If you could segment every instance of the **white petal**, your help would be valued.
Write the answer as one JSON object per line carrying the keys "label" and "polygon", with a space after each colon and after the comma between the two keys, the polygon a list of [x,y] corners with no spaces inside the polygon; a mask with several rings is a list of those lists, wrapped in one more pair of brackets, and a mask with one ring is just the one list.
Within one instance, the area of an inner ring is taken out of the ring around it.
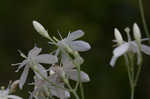
{"label": "white petal", "polygon": [[[57,97],[61,99],[66,99],[70,97],[70,93],[68,91],[58,88],[54,88],[56,89],[51,89],[51,93],[52,95]],[[66,94],[66,92],[67,92],[67,93]]]}
{"label": "white petal", "polygon": [[150,46],[149,46],[142,44],[141,49],[145,54],[150,55]]}
{"label": "white petal", "polygon": [[115,64],[117,59],[119,58],[117,57],[115,57],[113,56],[110,62],[110,64],[113,68]]}
{"label": "white petal", "polygon": [[130,42],[129,45],[129,51],[134,52],[132,53],[137,53],[138,51],[138,46],[136,42],[134,41],[132,42]]}
{"label": "white petal", "polygon": [[127,52],[129,48],[129,44],[127,43],[125,43],[121,45],[114,49],[113,53],[114,55],[114,57],[119,57],[126,53]]}
{"label": "white petal", "polygon": [[81,30],[76,30],[78,31],[75,31],[69,34],[67,38],[67,39],[72,40],[78,39],[79,38],[83,36],[84,34],[85,33]]}
{"label": "white petal", "polygon": [[56,56],[48,54],[42,54],[37,56],[36,55],[35,60],[39,63],[52,64],[56,63],[58,60]]}
{"label": "white petal", "polygon": [[17,72],[23,67],[27,64],[27,60],[25,60],[21,63],[20,64],[17,70],[15,71]]}
{"label": "white petal", "polygon": [[71,62],[66,55],[62,54],[62,60],[61,61],[63,65],[64,70],[65,69],[71,69],[75,67],[73,63],[72,64],[72,60]]}
{"label": "white petal", "polygon": [[67,91],[65,91],[65,97],[68,98],[70,97],[70,93]]}
{"label": "white petal", "polygon": [[37,56],[42,50],[42,48],[39,48],[35,46],[34,48],[29,51],[28,56],[32,57],[33,56]]}
{"label": "white petal", "polygon": [[72,43],[70,43],[71,48],[76,51],[87,51],[92,48],[91,47],[87,42],[82,41],[72,41]]}
{"label": "white petal", "polygon": [[8,98],[15,99],[23,99],[21,97],[13,95],[8,95]]}
{"label": "white petal", "polygon": [[[43,76],[47,77],[47,71],[46,70],[42,65],[38,64],[37,67],[40,72]],[[40,79],[42,79],[40,75],[36,72],[35,71],[36,76]]]}
{"label": "white petal", "polygon": [[25,82],[27,78],[29,70],[29,66],[26,65],[20,79],[19,86],[20,89],[22,89]]}
{"label": "white petal", "polygon": [[[66,71],[65,71],[67,76],[71,79],[75,81],[78,81],[78,71],[74,69]],[[80,71],[80,76],[81,82],[89,82],[90,80],[89,76],[87,75],[89,74],[84,73],[86,72]]]}

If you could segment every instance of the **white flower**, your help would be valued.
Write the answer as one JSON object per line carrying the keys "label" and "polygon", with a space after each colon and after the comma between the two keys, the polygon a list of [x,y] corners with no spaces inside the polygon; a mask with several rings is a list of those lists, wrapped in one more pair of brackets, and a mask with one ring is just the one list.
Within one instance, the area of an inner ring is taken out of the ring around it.
{"label": "white flower", "polygon": [[76,30],[78,31],[75,31],[71,33],[69,33],[67,37],[59,41],[58,40],[57,47],[58,45],[58,50],[63,50],[67,48],[69,46],[71,49],[72,50],[81,52],[86,51],[88,51],[91,47],[87,42],[80,40],[76,40],[79,38],[83,36],[84,34],[85,33],[81,30]]}
{"label": "white flower", "polygon": [[[49,64],[53,64],[57,62],[58,61],[56,56],[49,54],[41,54],[39,53],[43,50],[42,49],[35,46],[32,50],[30,50],[27,57],[22,53],[20,51],[21,56],[25,58],[25,60],[23,62],[16,64],[13,65],[19,65],[18,70],[16,71],[18,71],[23,67],[25,67],[23,72],[20,78],[19,88],[20,86],[21,90],[27,78],[28,73],[30,68],[34,66],[36,66],[37,69],[44,75],[46,75],[46,71],[45,68],[39,63]],[[33,70],[38,77],[40,77],[38,73]]]}
{"label": "white flower", "polygon": [[3,87],[0,91],[0,99],[23,99],[21,97],[14,95],[9,95],[9,88],[6,89],[6,91]]}
{"label": "white flower", "polygon": [[[136,54],[137,54],[137,64],[141,63],[140,62],[140,59],[141,57],[138,52],[141,51],[144,53],[148,55],[150,55],[150,46],[149,46],[142,44],[141,45],[141,50],[139,49],[138,45],[135,40],[133,41],[130,40],[130,36],[128,34],[128,40],[127,42],[125,41],[124,40],[122,44],[118,42],[117,38],[115,42],[119,43],[117,47],[113,50],[113,56],[110,62],[110,65],[113,66],[115,65],[116,61],[120,56],[124,55],[129,52]],[[141,38],[140,34],[141,36],[141,34],[139,29],[136,24],[134,24],[133,29],[134,34],[135,38],[136,39],[140,40],[140,42],[147,40],[146,38],[142,39]]]}
{"label": "white flower", "polygon": [[[36,99],[43,99],[54,96],[60,99],[68,99],[70,96],[70,94],[67,90],[61,88],[63,88],[64,88],[64,84],[59,77],[56,77],[58,76],[54,74],[54,75],[47,76],[48,79],[52,82],[56,84],[56,86],[53,85],[44,80],[38,79],[39,78],[35,77],[34,87],[34,90],[31,95],[30,98],[31,99],[34,97]],[[60,88],[58,87],[62,87]]]}
{"label": "white flower", "polygon": [[[69,60],[67,56],[63,55],[62,60],[62,66],[57,65],[53,66],[50,68],[50,72],[53,72],[53,74],[58,75],[60,78],[65,75],[66,77],[72,80],[77,81],[79,80],[78,77],[78,73],[77,69],[74,68],[76,68],[74,64],[73,65],[72,61]],[[80,71],[80,80],[82,82],[89,82],[90,80],[90,79],[87,73],[86,73],[82,71]],[[76,59],[73,61],[77,62]]]}

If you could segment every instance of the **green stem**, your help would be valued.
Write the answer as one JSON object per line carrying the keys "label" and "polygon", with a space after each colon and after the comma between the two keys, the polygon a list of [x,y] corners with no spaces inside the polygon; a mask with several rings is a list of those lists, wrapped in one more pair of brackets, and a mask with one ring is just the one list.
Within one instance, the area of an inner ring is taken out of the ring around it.
{"label": "green stem", "polygon": [[[82,99],[84,99],[84,91],[83,86],[81,81],[80,72],[80,66],[77,66],[78,73],[78,77],[79,81],[78,81],[80,86],[80,90]],[[77,64],[76,63],[76,65],[77,65]]]}
{"label": "green stem", "polygon": [[134,56],[133,55],[129,53],[130,66],[131,72],[130,70],[131,74],[132,79],[131,77],[132,80],[132,83],[134,83],[134,75],[135,77],[134,73],[135,75],[134,66]]}
{"label": "green stem", "polygon": [[130,71],[129,60],[127,55],[124,55],[124,57],[125,61],[128,74],[129,81],[130,83],[130,88],[132,85],[132,76]]}
{"label": "green stem", "polygon": [[79,81],[77,81],[74,89],[77,91],[79,84],[80,84]]}
{"label": "green stem", "polygon": [[[145,18],[145,16],[143,6],[142,0],[138,0],[140,11],[140,13],[143,25],[145,33],[148,39],[149,37],[150,39],[150,36],[147,24]],[[149,43],[150,45],[150,41],[149,39]]]}
{"label": "green stem", "polygon": [[131,88],[131,99],[134,99],[134,95],[135,89],[134,83]]}
{"label": "green stem", "polygon": [[133,58],[132,54],[129,54],[130,63],[131,67],[131,73],[132,79],[131,92],[131,99],[134,99],[135,88],[134,81],[134,73],[135,75],[134,68],[134,56]]}
{"label": "green stem", "polygon": [[138,70],[135,78],[134,85],[136,86],[139,78],[142,67],[142,65],[140,63],[138,66]]}
{"label": "green stem", "polygon": [[76,99],[80,99],[77,93],[76,92],[71,86],[68,80],[69,79],[64,79],[66,78],[63,79],[65,83],[70,90],[72,92]]}
{"label": "green stem", "polygon": [[136,75],[135,76],[134,85],[136,86],[141,72],[143,59],[141,52],[141,43],[137,41],[136,42],[138,46],[138,50],[139,49],[137,53],[138,57],[140,57],[140,61],[139,59],[140,62],[136,65],[138,65],[138,69]]}
{"label": "green stem", "polygon": [[[127,55],[124,55],[125,60],[126,62],[125,61],[126,65],[126,66],[128,74],[130,85],[131,91],[131,95],[130,99],[134,99],[134,93],[135,89],[134,82],[134,73],[133,60],[131,56],[129,54],[129,58]],[[129,60],[130,58],[130,62],[129,64]],[[130,65],[130,63],[131,63],[131,64]]]}

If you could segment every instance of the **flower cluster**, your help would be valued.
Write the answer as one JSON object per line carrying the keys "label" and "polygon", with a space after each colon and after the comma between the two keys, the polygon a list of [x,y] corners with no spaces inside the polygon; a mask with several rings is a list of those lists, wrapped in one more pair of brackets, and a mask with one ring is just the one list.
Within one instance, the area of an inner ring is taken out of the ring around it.
{"label": "flower cluster", "polygon": [[[19,65],[17,72],[22,68],[24,67],[24,70],[20,78],[19,86],[21,90],[22,89],[25,83],[30,69],[34,72],[35,75],[33,76],[34,82],[33,81],[34,89],[30,94],[30,99],[34,98],[37,99],[47,99],[56,97],[60,99],[66,99],[70,98],[70,94],[72,93],[77,99],[79,96],[76,92],[78,88],[83,89],[82,84],[84,82],[89,82],[90,80],[88,74],[83,71],[80,70],[80,66],[82,65],[84,61],[83,59],[78,52],[82,52],[87,51],[91,48],[89,44],[87,42],[80,40],[76,40],[78,39],[84,35],[84,32],[81,30],[79,30],[69,33],[67,37],[63,39],[59,40],[55,37],[51,38],[48,33],[45,29],[39,22],[35,21],[33,21],[33,25],[36,31],[42,36],[48,39],[49,40],[48,42],[53,45],[57,47],[52,53],[48,54],[40,54],[42,50],[42,48],[38,48],[37,46],[30,50],[27,56],[25,55],[20,51],[19,51],[21,56],[26,59],[21,62],[22,63],[12,64],[15,65]],[[73,89],[73,87],[70,83],[70,81],[76,81],[75,87]],[[44,67],[43,64],[48,64],[49,67]],[[45,69],[48,68],[50,69]]]}

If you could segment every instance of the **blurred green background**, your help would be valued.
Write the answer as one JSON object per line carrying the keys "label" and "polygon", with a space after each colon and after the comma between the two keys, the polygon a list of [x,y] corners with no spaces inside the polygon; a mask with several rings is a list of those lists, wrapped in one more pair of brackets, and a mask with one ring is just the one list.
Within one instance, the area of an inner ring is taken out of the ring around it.
{"label": "blurred green background", "polygon": [[[0,67],[1,65],[0,74],[0,86],[4,85],[7,86],[9,80],[14,80],[20,78],[21,70],[19,73],[15,73],[16,68],[11,66],[10,64],[15,63],[22,61],[22,59],[19,55],[17,51],[19,49],[23,52],[27,53],[31,49],[33,48],[36,43],[38,47],[43,47],[43,52],[46,52],[52,48],[48,45],[47,40],[37,34],[32,25],[32,20],[36,20],[43,24],[48,31],[50,35],[58,36],[57,31],[59,31],[63,36],[67,35],[68,31],[73,31],[78,29],[82,29],[85,33],[85,35],[82,39],[89,42],[93,48],[87,52],[81,53],[84,58],[85,58],[85,62],[82,68],[84,70],[90,75],[91,81],[85,85],[85,89],[86,99],[129,99],[130,95],[130,87],[129,87],[127,74],[123,59],[119,59],[115,68],[111,68],[109,64],[112,54],[113,44],[112,39],[114,39],[113,30],[115,27],[119,28],[122,33],[123,29],[127,26],[132,27],[133,22],[137,22],[141,28],[142,35],[145,36],[142,25],[138,5],[138,0],[1,0],[0,3]],[[144,55],[144,64],[143,68],[142,73],[139,80],[136,92],[136,99],[150,99],[150,66],[149,57]],[[150,5],[149,7],[150,1],[148,0],[143,0],[145,15],[148,25],[150,22]],[[23,99],[28,99],[28,92],[31,88],[26,85],[23,91],[18,91],[19,96],[26,97]],[[32,82],[30,77],[27,82]]]}

